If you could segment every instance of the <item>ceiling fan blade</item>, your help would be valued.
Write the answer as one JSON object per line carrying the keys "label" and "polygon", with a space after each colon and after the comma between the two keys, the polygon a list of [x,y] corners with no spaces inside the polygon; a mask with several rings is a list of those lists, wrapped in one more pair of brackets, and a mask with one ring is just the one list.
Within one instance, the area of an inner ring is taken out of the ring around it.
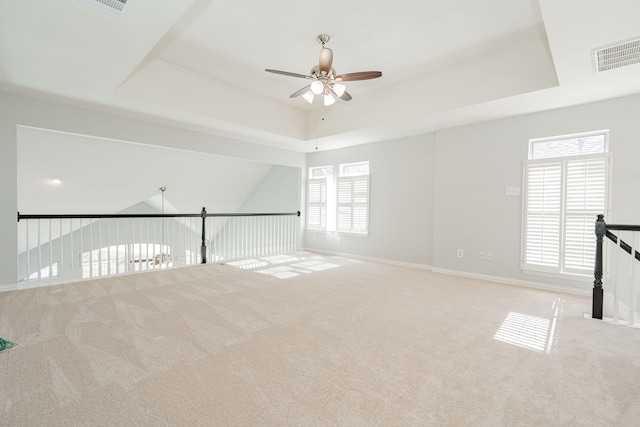
{"label": "ceiling fan blade", "polygon": [[266,73],[267,72],[284,75],[294,77],[308,79],[313,79],[311,76],[294,73],[290,72],[277,70],[269,69],[265,69]]}
{"label": "ceiling fan blade", "polygon": [[294,98],[304,94],[306,92],[310,90],[310,85],[307,86],[295,92],[291,95],[290,94],[290,98]]}
{"label": "ceiling fan blade", "polygon": [[332,95],[345,101],[349,101],[353,98],[352,97],[348,92],[344,91],[343,91],[342,95],[338,95],[331,86],[327,86],[327,87],[329,91]]}
{"label": "ceiling fan blade", "polygon": [[339,75],[335,77],[335,81],[353,81],[362,80],[373,79],[381,77],[382,73],[379,71],[367,71],[363,72],[359,72],[343,74]]}
{"label": "ceiling fan blade", "polygon": [[349,101],[353,98],[352,97],[348,92],[344,91],[342,95],[338,97],[345,101]]}
{"label": "ceiling fan blade", "polygon": [[322,75],[328,76],[331,72],[332,63],[333,59],[333,53],[331,49],[324,47],[321,50],[319,60],[319,70]]}

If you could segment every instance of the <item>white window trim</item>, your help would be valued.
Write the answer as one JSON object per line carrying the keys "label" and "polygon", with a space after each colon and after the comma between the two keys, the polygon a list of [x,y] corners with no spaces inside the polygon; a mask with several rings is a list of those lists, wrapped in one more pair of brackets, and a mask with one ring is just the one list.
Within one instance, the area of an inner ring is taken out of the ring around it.
{"label": "white window trim", "polygon": [[528,154],[528,159],[533,160],[537,159],[532,159],[533,155],[533,145],[538,142],[561,140],[583,137],[588,137],[598,135],[605,135],[604,146],[604,153],[609,153],[609,130],[598,130],[600,131],[595,131],[562,135],[549,137],[531,139],[529,143]]}

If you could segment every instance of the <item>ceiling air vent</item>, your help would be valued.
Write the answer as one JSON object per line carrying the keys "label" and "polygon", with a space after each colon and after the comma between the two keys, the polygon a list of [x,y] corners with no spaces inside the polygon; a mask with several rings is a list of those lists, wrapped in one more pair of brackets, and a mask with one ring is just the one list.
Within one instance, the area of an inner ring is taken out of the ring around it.
{"label": "ceiling air vent", "polygon": [[595,50],[594,51],[594,59],[596,67],[596,71],[600,72],[630,65],[640,63],[640,39],[630,41]]}
{"label": "ceiling air vent", "polygon": [[122,14],[128,0],[80,0],[80,3],[89,6],[106,12],[110,14],[118,16],[122,15]]}

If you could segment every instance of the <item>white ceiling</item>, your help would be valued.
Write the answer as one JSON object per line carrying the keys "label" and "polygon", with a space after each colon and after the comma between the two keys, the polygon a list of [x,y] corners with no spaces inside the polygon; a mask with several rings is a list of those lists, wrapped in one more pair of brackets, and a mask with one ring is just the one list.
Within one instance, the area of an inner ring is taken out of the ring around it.
{"label": "white ceiling", "polygon": [[[582,103],[640,92],[640,64],[601,73],[594,73],[592,49],[640,36],[640,4],[639,0],[397,0],[393,2],[325,0],[321,3],[296,0],[128,0],[123,16],[116,17],[81,4],[79,0],[52,1],[24,0],[0,2],[0,90],[34,96],[61,96],[65,102],[162,122],[216,134],[306,152],[313,151],[317,139],[322,150],[427,132],[446,127]],[[314,38],[322,32],[331,36],[328,46],[334,50],[334,66],[338,73],[374,70],[383,71],[380,79],[347,83],[353,98],[350,102],[339,101],[331,107],[309,106],[302,98],[292,99],[288,96],[306,84],[304,80],[264,72],[271,68],[305,74],[317,63],[320,46]]]}

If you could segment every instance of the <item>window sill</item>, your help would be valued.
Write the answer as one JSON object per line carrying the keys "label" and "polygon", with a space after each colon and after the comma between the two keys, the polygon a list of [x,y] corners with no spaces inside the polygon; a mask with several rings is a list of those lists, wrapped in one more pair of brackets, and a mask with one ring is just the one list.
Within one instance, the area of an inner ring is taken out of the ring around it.
{"label": "window sill", "polygon": [[304,228],[305,232],[315,232],[326,233],[330,233],[332,232],[325,229],[308,228]]}
{"label": "window sill", "polygon": [[337,234],[343,235],[359,237],[368,237],[369,232],[356,232],[340,231],[336,231]]}
{"label": "window sill", "polygon": [[330,234],[337,234],[346,236],[363,237],[368,237],[369,233],[367,232],[350,232],[346,231],[328,230],[309,228],[304,228],[305,232],[321,233]]}

